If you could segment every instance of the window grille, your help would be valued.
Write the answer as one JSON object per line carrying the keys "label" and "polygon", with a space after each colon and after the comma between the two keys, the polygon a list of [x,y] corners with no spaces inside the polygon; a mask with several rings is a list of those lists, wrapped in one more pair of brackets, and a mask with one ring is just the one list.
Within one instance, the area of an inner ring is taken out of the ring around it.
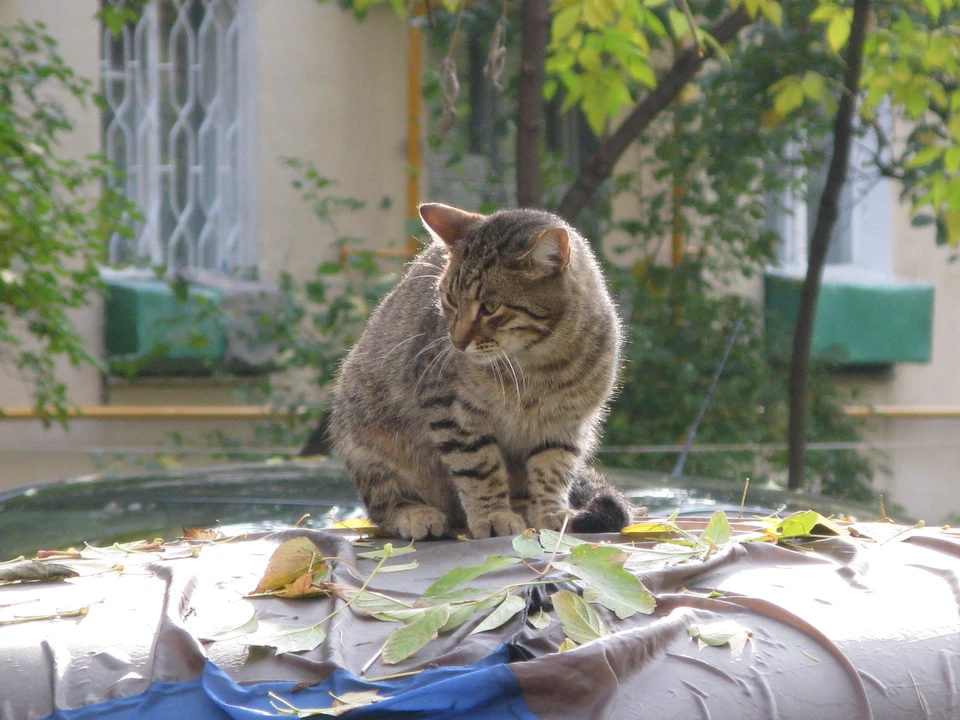
{"label": "window grille", "polygon": [[138,205],[142,218],[135,223],[133,238],[114,236],[109,243],[109,262],[114,265],[148,265],[165,267],[169,272],[179,269],[239,271],[256,265],[255,172],[253,146],[253,0],[103,0],[105,5],[126,5],[138,15],[116,36],[103,27],[101,68],[104,101],[104,153],[119,171],[110,181]]}

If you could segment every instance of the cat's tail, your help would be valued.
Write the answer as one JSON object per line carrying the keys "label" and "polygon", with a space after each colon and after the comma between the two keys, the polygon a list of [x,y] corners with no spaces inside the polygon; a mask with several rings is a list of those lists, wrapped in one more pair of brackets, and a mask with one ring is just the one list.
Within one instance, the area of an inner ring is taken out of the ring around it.
{"label": "cat's tail", "polygon": [[575,511],[571,524],[571,531],[578,533],[594,533],[617,532],[631,523],[633,515],[633,507],[622,493],[610,483],[606,477],[592,468],[585,468],[571,487],[569,495],[570,505]]}

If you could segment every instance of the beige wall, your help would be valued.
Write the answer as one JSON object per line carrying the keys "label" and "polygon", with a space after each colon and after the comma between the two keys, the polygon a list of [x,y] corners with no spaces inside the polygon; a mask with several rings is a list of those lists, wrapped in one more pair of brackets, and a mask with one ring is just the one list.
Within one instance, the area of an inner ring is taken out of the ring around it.
{"label": "beige wall", "polygon": [[[341,221],[339,233],[369,238],[373,248],[405,242],[404,227],[406,146],[406,33],[404,23],[387,10],[375,11],[361,24],[334,3],[321,4],[313,0],[258,0],[255,4],[259,252],[262,277],[273,280],[283,269],[304,280],[322,260],[333,258],[330,244],[336,233],[316,221],[309,207],[290,186],[295,173],[281,165],[280,156],[293,156],[312,161],[322,174],[338,182],[335,194],[367,200],[368,208]],[[216,423],[156,421],[75,421],[67,433],[57,428],[46,430],[37,422],[0,420],[0,490],[20,485],[87,474],[98,469],[84,448],[153,447],[174,429],[193,439],[218,426],[235,436],[250,432],[251,422]],[[92,79],[99,76],[99,0],[0,0],[0,23],[9,24],[21,19],[41,19],[60,42],[63,56],[77,72]],[[209,381],[112,383],[103,387],[99,373],[93,368],[62,368],[74,404],[98,404],[104,395],[111,405],[221,405],[241,402],[233,388]],[[64,143],[64,153],[77,158],[100,150],[100,113],[93,105],[85,109],[72,105],[78,128]],[[75,314],[76,326],[98,353],[102,345],[102,311],[97,303]],[[30,403],[27,391],[17,379],[0,372],[0,406],[22,406]],[[388,210],[378,208],[384,195],[394,201]]]}
{"label": "beige wall", "polygon": [[[290,186],[296,172],[281,165],[279,157],[293,156],[314,162],[321,174],[339,183],[333,194],[366,200],[368,208],[355,215],[344,214],[338,224],[341,233],[369,239],[370,247],[401,246],[405,240],[404,228],[406,145],[406,35],[404,23],[386,8],[378,8],[361,23],[334,3],[320,4],[312,0],[275,0],[257,3],[259,161],[261,270],[267,279],[286,269],[299,278],[308,277],[320,261],[334,257],[330,245],[337,233],[316,221],[309,207]],[[389,210],[379,210],[380,199],[388,195],[393,203]]]}

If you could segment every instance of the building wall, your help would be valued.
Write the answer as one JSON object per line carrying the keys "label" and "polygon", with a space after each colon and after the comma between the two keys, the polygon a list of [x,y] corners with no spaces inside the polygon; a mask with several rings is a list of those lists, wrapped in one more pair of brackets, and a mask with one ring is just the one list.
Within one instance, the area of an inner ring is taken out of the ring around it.
{"label": "building wall", "polygon": [[[330,244],[337,233],[369,238],[373,247],[404,244],[404,199],[406,156],[406,33],[404,23],[387,10],[374,10],[362,24],[334,3],[319,4],[313,0],[258,0],[255,4],[257,158],[260,275],[266,280],[275,280],[281,271],[290,271],[299,281],[308,278],[320,262],[337,256]],[[67,432],[31,421],[0,420],[0,490],[34,482],[68,478],[128,465],[113,458],[93,459],[85,448],[151,448],[173,431],[194,439],[217,426],[239,437],[251,431],[252,422],[138,421],[77,420]],[[60,369],[74,404],[157,405],[228,405],[242,402],[235,387],[210,380],[104,382],[96,368]],[[82,76],[98,78],[100,55],[100,22],[94,18],[100,4],[97,0],[0,0],[0,23],[11,24],[23,18],[45,21],[67,62]],[[335,194],[368,200],[365,210],[342,219],[336,232],[316,221],[310,208],[290,185],[296,174],[281,164],[281,157],[295,157],[312,162],[322,174],[338,182]],[[64,142],[62,153],[78,158],[101,150],[99,109],[69,105],[78,127]],[[102,347],[102,306],[96,297],[90,307],[73,314],[77,327],[97,353]],[[0,373],[0,408],[30,405],[28,390],[10,373]],[[389,208],[380,208],[382,197],[392,198]],[[204,462],[205,456],[194,456],[190,462]]]}

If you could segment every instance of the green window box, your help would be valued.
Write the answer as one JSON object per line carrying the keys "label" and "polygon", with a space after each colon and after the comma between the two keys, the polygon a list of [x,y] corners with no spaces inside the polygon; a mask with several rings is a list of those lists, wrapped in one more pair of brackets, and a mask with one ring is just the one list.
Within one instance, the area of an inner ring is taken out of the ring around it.
{"label": "green window box", "polygon": [[[901,281],[849,268],[828,268],[823,281],[815,319],[812,346],[814,356],[826,355],[841,366],[880,366],[903,362],[927,363],[931,360],[934,290],[930,284]],[[765,276],[765,313],[767,342],[773,357],[789,357],[803,277],[771,270]]]}

